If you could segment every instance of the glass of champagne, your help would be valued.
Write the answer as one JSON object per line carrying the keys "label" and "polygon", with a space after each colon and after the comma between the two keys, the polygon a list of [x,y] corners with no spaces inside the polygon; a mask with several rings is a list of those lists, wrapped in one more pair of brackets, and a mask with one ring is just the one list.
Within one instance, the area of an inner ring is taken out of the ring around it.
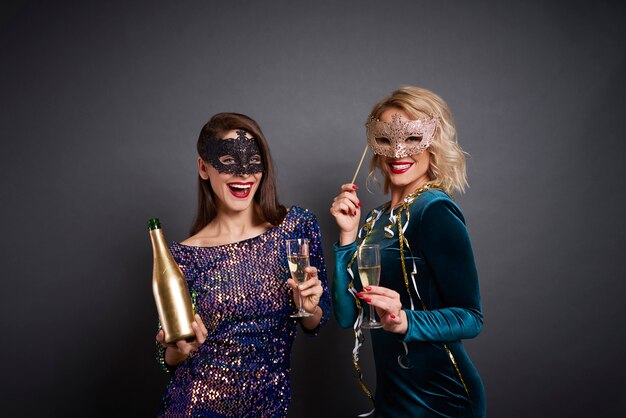
{"label": "glass of champagne", "polygon": [[[357,257],[358,259],[358,267],[361,283],[364,288],[371,285],[378,286],[379,284],[381,268],[380,261],[380,252],[379,245],[375,244],[363,244],[358,249]],[[375,319],[375,308],[370,305],[369,308],[369,320],[364,322],[361,326],[362,328],[373,329],[382,328],[382,324]]]}
{"label": "glass of champagne", "polygon": [[[309,240],[305,238],[299,238],[297,239],[290,239],[286,240],[286,244],[287,258],[290,272],[293,279],[298,285],[307,280],[307,273],[305,273],[304,269],[309,266]],[[299,292],[299,307],[297,311],[289,316],[293,318],[314,316],[303,309],[303,303],[302,296]]]}

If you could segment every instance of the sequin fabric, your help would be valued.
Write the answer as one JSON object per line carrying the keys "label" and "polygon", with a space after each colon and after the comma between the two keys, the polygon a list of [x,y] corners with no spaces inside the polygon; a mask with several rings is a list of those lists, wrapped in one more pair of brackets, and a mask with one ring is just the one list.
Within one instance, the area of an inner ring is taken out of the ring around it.
{"label": "sequin fabric", "polygon": [[285,252],[285,240],[292,238],[310,238],[310,264],[318,268],[324,292],[320,302],[324,314],[318,329],[306,332],[314,335],[329,318],[330,302],[319,228],[315,216],[307,210],[292,206],[281,224],[256,237],[235,243],[211,247],[193,247],[175,243],[170,246],[172,254],[186,276],[190,291],[195,294],[197,311],[202,317],[208,331],[207,339],[200,349],[172,371],[172,377],[162,401],[160,416],[241,417],[286,417],[290,396],[290,382],[289,375],[292,344],[296,335],[297,320],[288,316],[296,310],[291,291],[286,281],[290,277]]}

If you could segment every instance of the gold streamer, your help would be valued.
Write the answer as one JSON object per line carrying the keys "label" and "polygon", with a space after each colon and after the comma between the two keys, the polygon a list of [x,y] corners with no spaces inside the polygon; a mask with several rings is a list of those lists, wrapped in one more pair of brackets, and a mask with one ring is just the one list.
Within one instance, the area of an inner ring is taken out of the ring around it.
{"label": "gold streamer", "polygon": [[[404,282],[408,294],[411,295],[407,272],[405,263],[404,250],[405,245],[411,254],[410,244],[403,234],[402,219],[402,211],[406,213],[407,221],[409,218],[409,206],[418,198],[421,193],[431,189],[437,189],[444,190],[441,186],[428,183],[406,196],[397,209],[397,220],[399,247],[401,258],[401,264]],[[361,388],[370,400],[374,402],[373,396],[363,381],[363,375],[357,358],[353,352],[352,359],[358,381]],[[469,399],[469,391],[458,366],[453,354],[445,342],[444,347],[449,357],[454,368],[458,375]],[[361,243],[362,246],[372,233],[374,224],[376,220],[376,211],[371,211],[370,220],[361,228],[367,232]],[[359,327],[353,331],[358,342],[362,344],[364,338]],[[350,271],[358,253],[358,247],[348,264],[347,269]],[[359,316],[363,313],[363,307],[357,297],[355,300]],[[354,279],[351,274],[351,279],[348,285],[349,289],[354,289]],[[419,298],[424,311],[428,310],[421,298]],[[385,204],[381,210],[385,211],[389,204]],[[391,229],[392,225],[387,228]]]}
{"label": "gold streamer", "polygon": [[[363,375],[357,358],[358,354],[358,347],[357,352],[352,354],[352,360],[355,371],[355,375],[362,390],[374,405],[374,398],[370,391],[365,384],[363,380]],[[370,216],[370,221],[365,224],[362,229],[368,231],[361,244],[362,245],[365,243],[371,232],[373,224],[375,220],[374,212],[372,212]],[[364,339],[360,325],[357,328],[353,330],[355,338],[361,346],[364,340]],[[354,297],[358,312],[357,317],[358,319],[363,313],[363,307],[358,297]],[[347,268],[350,271],[357,257],[358,251],[358,245],[356,250],[349,262]],[[352,275],[350,275],[350,281],[347,288],[354,290],[354,279]]]}
{"label": "gold streamer", "polygon": [[[401,221],[401,211],[405,210],[408,218],[408,206],[424,191],[433,188],[441,188],[437,186],[433,186],[427,184],[416,191],[407,197],[407,198],[415,196],[409,203],[406,199],[398,210],[398,229],[401,260],[403,275],[407,291],[410,294],[405,262],[403,247],[403,243],[405,243],[410,253],[411,251],[408,241],[404,236]],[[469,399],[469,392],[453,354],[445,342],[443,345],[450,359],[453,366],[457,373],[466,393]],[[424,311],[428,310],[420,298],[421,305]]]}

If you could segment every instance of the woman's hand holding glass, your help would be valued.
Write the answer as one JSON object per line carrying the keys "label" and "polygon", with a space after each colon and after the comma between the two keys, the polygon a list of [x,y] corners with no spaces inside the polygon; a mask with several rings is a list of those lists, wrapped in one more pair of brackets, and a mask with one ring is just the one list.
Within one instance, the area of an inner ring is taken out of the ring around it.
{"label": "woman's hand holding glass", "polygon": [[192,327],[195,333],[195,340],[191,342],[180,340],[168,344],[164,343],[165,335],[162,329],[156,334],[156,339],[161,345],[167,349],[166,354],[166,362],[173,367],[181,362],[192,353],[198,351],[201,345],[205,342],[208,335],[208,331],[199,315],[195,313],[195,318]]}
{"label": "woman's hand holding glass", "polygon": [[333,216],[340,230],[339,245],[345,245],[350,244],[356,240],[359,226],[361,210],[361,204],[356,193],[358,186],[351,183],[341,186],[340,194],[334,198],[330,210],[331,215]]}
{"label": "woman's hand holding glass", "polygon": [[383,329],[389,332],[401,334],[406,333],[408,325],[406,314],[402,309],[402,305],[400,299],[400,295],[396,292],[387,288],[379,286],[366,286],[363,291],[358,293],[357,296],[367,302],[371,307],[375,307],[377,313],[379,317],[379,322],[383,325]]}
{"label": "woman's hand holding glass", "polygon": [[294,301],[298,307],[300,303],[300,295],[302,298],[302,306],[306,312],[313,314],[315,312],[322,296],[323,292],[322,283],[318,277],[318,272],[316,268],[312,266],[304,268],[307,275],[307,280],[299,284],[290,277],[287,282],[293,291]]}
{"label": "woman's hand holding glass", "polygon": [[[381,271],[380,258],[380,247],[376,244],[361,244],[357,250],[357,258],[359,275],[361,283],[364,289],[373,286],[377,286],[379,283]],[[362,322],[361,327],[367,329],[373,329],[382,328],[382,324],[375,319],[374,308],[370,305],[369,314],[369,319]],[[364,299],[369,303],[371,299]]]}
{"label": "woman's hand holding glass", "polygon": [[315,310],[319,303],[323,290],[322,286],[317,274],[317,269],[309,265],[309,240],[306,238],[286,239],[286,247],[287,257],[291,278],[287,280],[288,285],[292,288],[294,301],[297,307],[297,311],[290,317],[302,318],[314,316]]}

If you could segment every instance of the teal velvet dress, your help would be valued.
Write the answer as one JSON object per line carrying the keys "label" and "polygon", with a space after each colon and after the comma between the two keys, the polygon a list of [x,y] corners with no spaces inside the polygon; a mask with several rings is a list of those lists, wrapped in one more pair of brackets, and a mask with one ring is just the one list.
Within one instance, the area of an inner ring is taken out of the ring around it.
{"label": "teal velvet dress", "polygon": [[[485,396],[481,378],[469,358],[460,340],[478,336],[483,326],[478,279],[470,240],[461,211],[445,192],[437,189],[430,189],[420,194],[408,207],[408,219],[405,211],[401,212],[400,218],[407,244],[403,245],[404,259],[409,285],[407,290],[402,269],[397,225],[388,206],[378,208],[378,218],[366,239],[367,243],[381,245],[381,274],[380,285],[398,292],[408,320],[408,328],[405,335],[391,333],[381,329],[370,330],[376,370],[375,417],[485,417]],[[336,265],[333,287],[333,300],[336,318],[342,327],[353,327],[358,313],[354,297],[347,291],[350,278],[347,268],[356,250],[357,242],[344,246],[335,245]],[[352,266],[355,290],[361,291],[356,261]],[[363,303],[366,319],[370,305]]]}

